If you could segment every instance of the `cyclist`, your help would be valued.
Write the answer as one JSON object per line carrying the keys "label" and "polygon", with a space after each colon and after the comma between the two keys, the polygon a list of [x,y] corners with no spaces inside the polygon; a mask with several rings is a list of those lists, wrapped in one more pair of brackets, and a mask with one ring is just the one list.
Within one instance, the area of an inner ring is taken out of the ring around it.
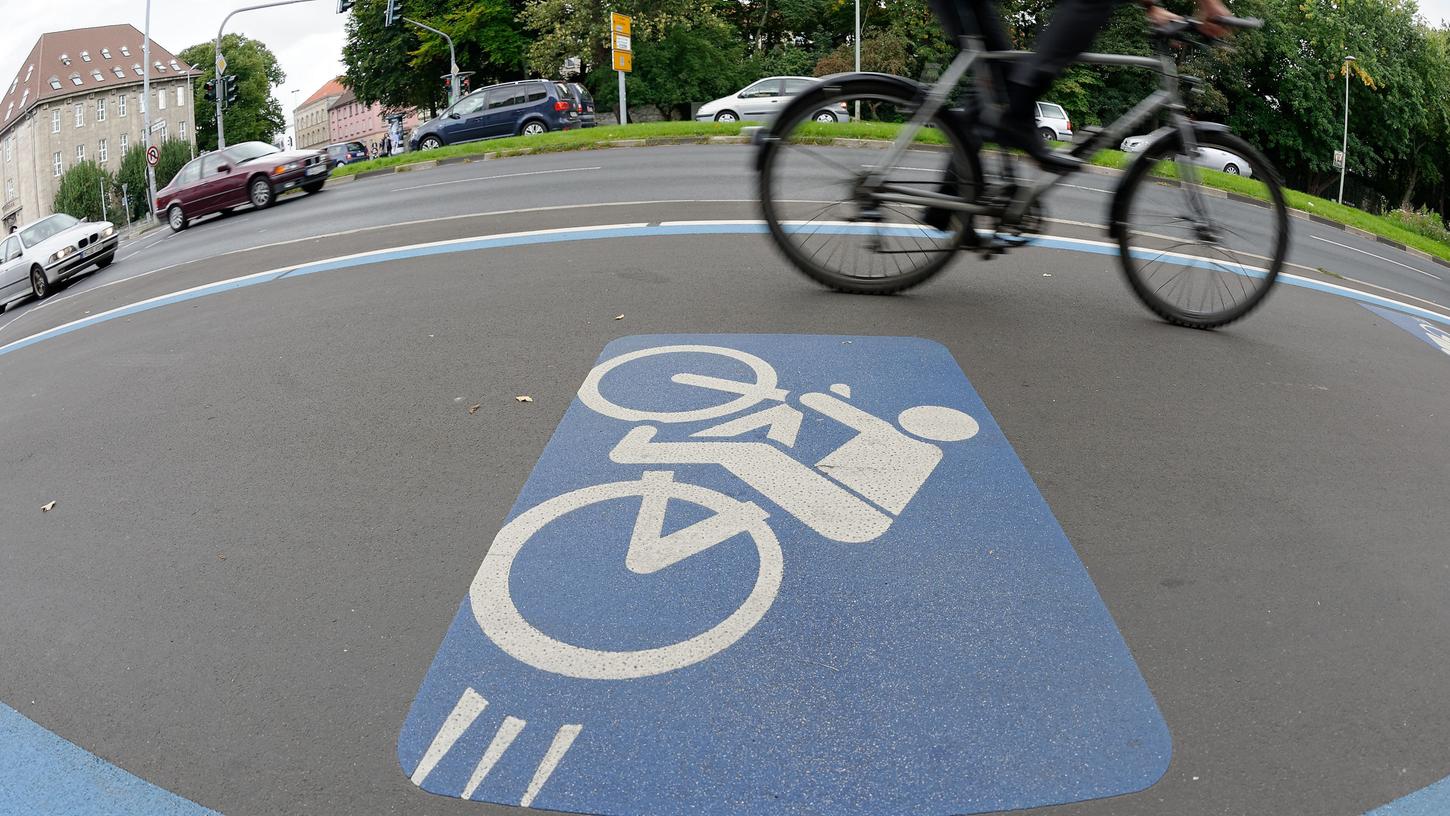
{"label": "cyclist", "polygon": [[[1005,146],[1021,149],[1047,170],[1069,172],[1082,163],[1076,158],[1049,150],[1038,134],[1035,122],[1036,102],[1068,65],[1087,49],[1108,20],[1118,0],[1060,0],[1045,31],[1038,37],[1033,54],[1015,64],[1010,70],[994,66],[994,78],[998,88],[1005,88],[1006,108],[997,126],[997,141]],[[988,51],[1010,50],[1012,46],[991,0],[929,0],[930,6],[955,44],[965,35],[981,36]],[[1201,22],[1198,29],[1211,38],[1223,37],[1228,31],[1212,21],[1230,12],[1221,0],[1198,0]],[[1143,6],[1152,25],[1161,26],[1182,19],[1160,6],[1158,0],[1135,0]]]}

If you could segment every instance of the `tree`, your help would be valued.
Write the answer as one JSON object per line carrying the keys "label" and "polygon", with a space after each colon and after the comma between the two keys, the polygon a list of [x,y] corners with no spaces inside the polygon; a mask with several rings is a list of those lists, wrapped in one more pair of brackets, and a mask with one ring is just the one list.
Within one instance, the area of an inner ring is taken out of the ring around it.
{"label": "tree", "polygon": [[[92,161],[84,161],[75,164],[63,174],[51,207],[56,212],[62,212],[82,220],[101,221],[107,215],[112,215],[110,198],[114,185],[114,180],[111,174]],[[105,201],[103,214],[103,196]]]}
{"label": "tree", "polygon": [[[144,146],[137,144],[130,147],[122,157],[114,182],[116,200],[120,200],[122,184],[129,199],[130,219],[135,220],[146,216],[148,209],[147,165]],[[184,140],[172,139],[159,144],[160,155],[155,175],[158,190],[167,185],[175,175],[191,159],[191,145]]]}
{"label": "tree", "polygon": [[[652,104],[667,118],[689,118],[691,103],[700,103],[732,93],[740,85],[739,68],[742,50],[735,29],[721,19],[712,15],[689,22],[675,21],[662,30],[658,37],[640,41],[634,71],[630,78],[629,98],[632,104]],[[605,97],[606,103],[614,102],[613,97]]]}
{"label": "tree", "polygon": [[[265,44],[238,33],[224,35],[221,42],[222,53],[227,63],[225,74],[237,77],[237,100],[224,110],[224,124],[228,145],[247,141],[271,141],[275,135],[285,130],[286,122],[281,106],[272,96],[272,88],[282,84],[286,77],[275,56]],[[194,80],[194,92],[198,147],[204,150],[216,149],[217,143],[215,103],[205,100],[204,84],[216,78],[214,42],[209,41],[186,48],[177,55],[202,71]]]}

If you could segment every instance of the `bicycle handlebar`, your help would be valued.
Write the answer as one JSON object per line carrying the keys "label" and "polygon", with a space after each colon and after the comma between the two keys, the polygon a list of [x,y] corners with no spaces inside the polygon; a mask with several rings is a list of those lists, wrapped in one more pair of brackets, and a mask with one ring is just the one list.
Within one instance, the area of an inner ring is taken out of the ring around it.
{"label": "bicycle handlebar", "polygon": [[1242,18],[1230,16],[1220,16],[1213,18],[1212,22],[1225,27],[1239,29],[1261,29],[1264,25],[1264,20],[1255,18]]}

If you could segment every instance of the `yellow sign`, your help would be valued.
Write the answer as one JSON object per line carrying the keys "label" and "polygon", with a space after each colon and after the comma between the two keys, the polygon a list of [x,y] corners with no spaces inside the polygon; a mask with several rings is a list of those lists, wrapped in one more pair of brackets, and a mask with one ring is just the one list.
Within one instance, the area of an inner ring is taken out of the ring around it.
{"label": "yellow sign", "polygon": [[631,26],[632,20],[630,17],[617,13],[611,13],[612,33],[628,36],[631,34]]}
{"label": "yellow sign", "polygon": [[612,50],[613,60],[613,69],[625,73],[632,72],[632,53],[627,51]]}
{"label": "yellow sign", "polygon": [[618,51],[632,51],[631,42],[631,36],[620,34],[614,34],[612,49]]}

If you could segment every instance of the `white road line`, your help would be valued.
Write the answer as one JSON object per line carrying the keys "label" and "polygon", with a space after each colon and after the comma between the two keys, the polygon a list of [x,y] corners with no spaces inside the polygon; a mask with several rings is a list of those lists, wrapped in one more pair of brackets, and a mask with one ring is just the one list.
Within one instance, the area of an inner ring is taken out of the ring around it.
{"label": "white road line", "polygon": [[584,726],[577,724],[567,724],[560,727],[546,753],[536,770],[520,802],[521,807],[529,807],[574,741]]}
{"label": "white road line", "polygon": [[571,168],[495,175],[491,176],[467,178],[399,188],[395,188],[390,192],[398,192],[415,190],[441,186],[500,179],[553,174],[593,171],[602,170],[600,166],[593,167]]}
{"label": "white road line", "polygon": [[526,725],[526,721],[507,715],[476,766],[462,793],[462,798],[470,799],[492,768]]}
{"label": "white road line", "polygon": [[1436,275],[1388,258],[1360,249],[1317,236],[1310,236],[1310,238],[1339,247],[1360,253],[1404,268],[1432,278],[1436,280],[1444,280]]}
{"label": "white road line", "polygon": [[1068,184],[1060,184],[1059,186],[1075,189],[1106,194],[1112,194],[1115,192],[1099,188]]}
{"label": "white road line", "polygon": [[437,733],[427,749],[424,756],[411,776],[411,781],[420,787],[436,765],[488,705],[487,701],[472,688],[467,688]]}
{"label": "white road line", "polygon": [[0,333],[16,322],[46,307],[111,286],[144,277],[180,266],[191,262],[181,262],[116,280],[110,281],[78,291],[73,292],[61,297],[54,297],[35,304],[32,308],[5,323],[0,325]]}

